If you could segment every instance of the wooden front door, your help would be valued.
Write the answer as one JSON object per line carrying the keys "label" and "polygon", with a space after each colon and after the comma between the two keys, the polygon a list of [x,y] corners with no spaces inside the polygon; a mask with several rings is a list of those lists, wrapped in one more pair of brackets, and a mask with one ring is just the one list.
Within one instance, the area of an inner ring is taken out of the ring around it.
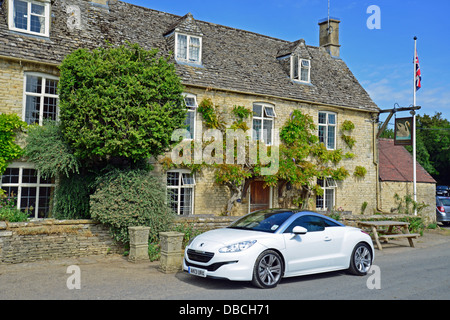
{"label": "wooden front door", "polygon": [[270,187],[265,187],[264,189],[264,182],[262,181],[252,181],[250,187],[250,212],[251,212],[259,210],[268,209],[271,207],[270,198]]}

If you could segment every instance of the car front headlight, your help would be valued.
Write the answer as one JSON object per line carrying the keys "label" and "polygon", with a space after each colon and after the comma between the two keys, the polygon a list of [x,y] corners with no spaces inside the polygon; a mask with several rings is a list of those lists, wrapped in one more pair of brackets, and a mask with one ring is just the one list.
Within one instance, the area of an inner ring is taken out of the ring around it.
{"label": "car front headlight", "polygon": [[258,240],[255,240],[251,241],[245,241],[237,243],[224,247],[220,249],[219,250],[220,253],[227,253],[240,252],[245,250],[249,248],[254,245],[257,241]]}

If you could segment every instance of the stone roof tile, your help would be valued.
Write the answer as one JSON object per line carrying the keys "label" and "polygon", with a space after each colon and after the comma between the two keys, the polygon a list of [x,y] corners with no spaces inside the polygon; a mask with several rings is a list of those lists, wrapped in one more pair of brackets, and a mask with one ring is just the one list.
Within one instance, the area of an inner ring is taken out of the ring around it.
{"label": "stone roof tile", "polygon": [[[393,139],[379,139],[378,143],[379,147],[380,180],[383,181],[409,182],[413,182],[413,156],[402,146],[396,146]],[[417,162],[417,182],[422,183],[437,183],[426,170]]]}
{"label": "stone roof tile", "polygon": [[[166,56],[174,47],[165,35],[171,30],[178,28],[198,34],[202,33],[202,60],[203,66],[199,67],[177,64],[177,71],[185,85],[201,86],[259,94],[352,108],[377,113],[379,109],[342,60],[331,57],[323,48],[305,45],[303,41],[290,42],[250,32],[193,19],[189,14],[183,17],[138,6],[119,1],[109,1],[108,10],[95,7],[87,0],[52,1],[52,16],[50,38],[45,38],[13,32],[8,29],[6,7],[4,3],[0,10],[0,55],[46,63],[60,64],[66,55],[79,48],[93,49],[108,42],[114,45],[121,45],[128,42],[137,43],[147,49],[157,48]],[[301,84],[291,81],[289,71],[284,62],[277,59],[282,51],[287,54],[291,51],[311,57],[311,84]],[[68,6],[76,6],[81,14],[81,21],[77,26],[69,23],[71,15]]]}

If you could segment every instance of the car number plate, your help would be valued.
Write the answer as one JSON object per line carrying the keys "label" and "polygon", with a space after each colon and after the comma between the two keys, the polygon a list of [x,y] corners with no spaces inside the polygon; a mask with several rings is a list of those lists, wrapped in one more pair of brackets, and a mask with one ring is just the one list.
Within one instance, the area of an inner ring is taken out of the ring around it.
{"label": "car number plate", "polygon": [[206,270],[197,268],[189,267],[188,269],[188,273],[194,275],[202,277],[206,277]]}

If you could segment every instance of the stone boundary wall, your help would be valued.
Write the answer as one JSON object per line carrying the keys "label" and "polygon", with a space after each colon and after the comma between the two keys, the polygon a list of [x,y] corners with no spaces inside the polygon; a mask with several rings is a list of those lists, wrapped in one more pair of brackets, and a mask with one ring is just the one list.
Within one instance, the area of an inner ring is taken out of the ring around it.
{"label": "stone boundary wall", "polygon": [[[95,255],[120,254],[124,251],[114,242],[107,227],[97,222],[90,220],[61,220],[48,219],[44,220],[16,223],[9,223],[0,221],[0,264],[12,264],[70,257],[79,257]],[[178,216],[174,224],[186,224],[202,232],[226,227],[240,217],[204,215],[195,215],[191,216]],[[398,220],[406,215],[351,215],[345,214],[340,217],[342,222],[347,225],[356,226],[357,220],[385,220],[389,219]]]}
{"label": "stone boundary wall", "polygon": [[191,226],[195,229],[203,232],[216,229],[224,228],[228,226],[240,217],[230,216],[225,216],[203,215],[191,215],[189,216],[178,216],[176,219],[175,224],[187,224]]}
{"label": "stone boundary wall", "polygon": [[0,221],[0,264],[13,264],[68,257],[78,257],[94,255],[105,255],[111,253],[121,253],[120,249],[114,242],[108,229],[101,224],[90,220],[70,220],[62,221],[51,219],[17,223],[9,223]]}

